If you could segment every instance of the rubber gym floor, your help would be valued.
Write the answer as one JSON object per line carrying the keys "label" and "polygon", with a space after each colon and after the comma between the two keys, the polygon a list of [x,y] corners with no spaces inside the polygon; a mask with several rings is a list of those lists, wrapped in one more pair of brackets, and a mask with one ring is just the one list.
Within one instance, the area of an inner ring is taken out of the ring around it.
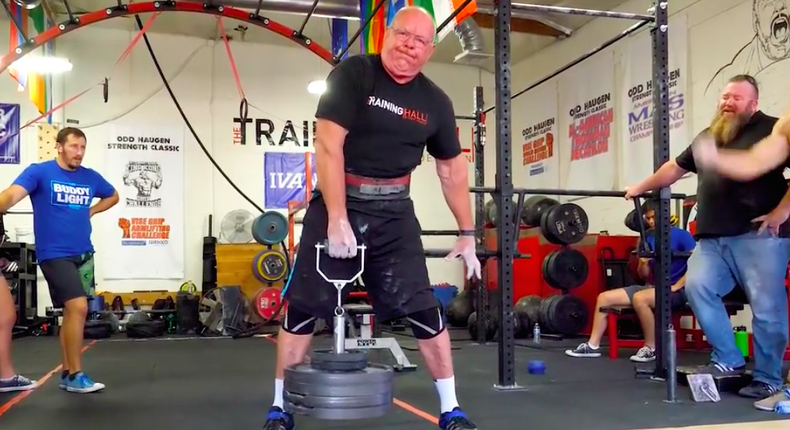
{"label": "rubber gym floor", "polygon": [[[86,343],[83,366],[93,378],[108,385],[104,392],[82,395],[66,393],[57,387],[59,348],[56,337],[22,338],[13,342],[15,365],[20,373],[40,380],[41,386],[31,392],[0,394],[0,428],[7,430],[63,429],[68,430],[165,428],[182,430],[261,429],[265,412],[271,405],[276,339],[262,337],[236,340],[225,338],[162,338],[133,341],[120,334],[110,339]],[[634,365],[627,359],[634,351],[623,350],[620,360],[567,358],[562,351],[580,340],[544,341],[541,350],[522,345],[516,348],[517,378],[526,391],[505,393],[492,389],[497,377],[497,344],[479,345],[472,343],[466,330],[451,330],[459,401],[481,430],[539,429],[544,430],[620,430],[668,428],[736,423],[731,426],[709,427],[724,430],[790,428],[790,423],[778,415],[754,410],[751,401],[723,393],[721,403],[693,403],[686,388],[678,387],[680,404],[664,404],[665,384],[634,378]],[[396,337],[418,370],[396,374],[394,393],[397,400],[388,414],[381,419],[348,422],[315,420],[297,417],[297,430],[340,429],[436,429],[438,402],[435,390],[416,349],[416,341],[408,335],[390,334]],[[547,366],[546,375],[529,375],[526,364],[533,359],[543,359]],[[679,364],[703,363],[706,353],[680,353]],[[377,351],[370,357],[374,362],[388,362],[389,354]],[[328,337],[317,339],[317,345],[332,343]]]}

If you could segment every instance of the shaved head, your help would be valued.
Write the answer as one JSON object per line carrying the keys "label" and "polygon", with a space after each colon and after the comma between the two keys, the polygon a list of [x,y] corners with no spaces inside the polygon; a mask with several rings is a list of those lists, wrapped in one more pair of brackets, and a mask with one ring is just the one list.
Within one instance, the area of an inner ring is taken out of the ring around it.
{"label": "shaved head", "polygon": [[435,47],[434,43],[436,36],[436,25],[431,14],[422,7],[410,6],[401,9],[396,13],[385,35],[381,55],[383,66],[396,82],[405,83],[410,81],[420,73],[434,51]]}
{"label": "shaved head", "polygon": [[408,6],[399,10],[395,15],[391,23],[391,27],[396,27],[402,24],[407,24],[413,22],[417,23],[422,27],[426,29],[430,28],[430,31],[432,35],[432,41],[436,35],[436,25],[432,16],[426,9],[418,6]]}

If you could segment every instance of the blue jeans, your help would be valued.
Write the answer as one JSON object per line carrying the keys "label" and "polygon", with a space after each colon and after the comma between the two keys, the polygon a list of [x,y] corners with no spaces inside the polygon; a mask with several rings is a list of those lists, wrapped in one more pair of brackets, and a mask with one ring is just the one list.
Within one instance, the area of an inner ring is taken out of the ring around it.
{"label": "blue jeans", "polygon": [[753,314],[752,323],[755,365],[753,379],[778,387],[783,386],[782,367],[783,357],[788,341],[788,300],[784,282],[790,253],[790,240],[771,237],[766,233],[759,236],[754,232],[732,237],[700,239],[689,260],[685,287],[687,299],[708,341],[713,347],[712,360],[717,363],[735,368],[745,365],[745,360],[736,345],[732,326],[722,302],[722,297],[730,293],[737,284],[743,288]]}

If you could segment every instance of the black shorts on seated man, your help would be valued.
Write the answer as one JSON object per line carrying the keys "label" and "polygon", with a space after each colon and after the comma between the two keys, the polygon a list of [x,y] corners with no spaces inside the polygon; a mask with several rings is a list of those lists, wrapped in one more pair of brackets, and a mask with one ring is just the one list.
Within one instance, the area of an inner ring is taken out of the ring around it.
{"label": "black shorts on seated man", "polygon": [[[790,212],[790,191],[783,175],[790,162],[787,152],[769,168],[752,175],[731,174],[709,163],[710,147],[699,145],[712,137],[715,154],[717,145],[725,152],[740,150],[744,153],[770,134],[778,120],[758,110],[759,89],[753,76],[737,75],[730,80],[722,92],[715,115],[709,127],[695,138],[695,142],[641,183],[626,189],[626,197],[636,196],[650,190],[669,186],[690,171],[698,174],[697,198],[698,208],[696,232],[697,246],[688,262],[686,281],[686,297],[707,340],[713,349],[710,364],[700,368],[697,372],[718,375],[737,375],[745,372],[745,360],[735,342],[731,321],[722,301],[738,284],[742,287],[751,308],[755,363],[752,382],[738,392],[742,397],[763,398],[773,395],[783,385],[782,362],[788,340],[788,304],[785,280],[790,251],[790,230],[786,221]],[[752,164],[746,159],[741,164],[747,166]]]}
{"label": "black shorts on seated man", "polygon": [[316,192],[306,212],[299,249],[286,295],[289,305],[278,337],[274,400],[266,419],[265,430],[291,430],[294,425],[293,416],[282,409],[284,368],[303,361],[310,345],[316,318],[331,320],[337,301],[337,290],[316,272],[314,244],[327,242],[327,255],[321,262],[322,270],[331,278],[351,278],[359,268],[357,244],[365,244],[365,269],[362,278],[378,318],[382,321],[405,317],[411,321],[419,349],[434,380],[441,404],[439,427],[446,430],[471,430],[476,428],[457,403],[449,335],[443,324],[438,302],[431,290],[421,238],[421,230],[409,192],[409,175],[419,165],[425,148],[434,157],[444,196],[459,225],[460,236],[450,256],[464,258],[469,276],[480,274],[480,264],[475,253],[467,165],[458,140],[453,107],[447,95],[420,71],[434,49],[435,25],[431,16],[423,9],[408,6],[398,12],[386,32],[381,55],[358,55],[342,61],[328,76],[326,93],[322,96],[317,109],[316,159],[318,179]]}
{"label": "black shorts on seated man", "polygon": [[[0,212],[5,212],[28,195],[32,204],[34,220],[34,232],[38,262],[48,285],[54,308],[63,308],[64,317],[60,335],[63,363],[59,386],[66,391],[76,393],[86,393],[98,391],[104,388],[103,384],[95,382],[82,371],[81,357],[84,327],[88,311],[87,298],[93,279],[93,246],[91,240],[91,217],[110,208],[118,202],[118,193],[98,172],[81,165],[86,148],[86,137],[81,130],[74,128],[63,128],[56,137],[57,157],[53,160],[29,165],[17,178],[10,187],[0,193]],[[101,200],[91,207],[94,198]]]}

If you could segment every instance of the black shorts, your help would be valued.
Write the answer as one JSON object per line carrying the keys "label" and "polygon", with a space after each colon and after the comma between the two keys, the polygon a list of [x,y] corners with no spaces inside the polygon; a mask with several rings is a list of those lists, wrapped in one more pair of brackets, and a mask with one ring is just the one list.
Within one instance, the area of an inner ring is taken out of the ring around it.
{"label": "black shorts", "polygon": [[[348,215],[359,244],[366,244],[364,271],[361,278],[379,321],[387,321],[438,306],[438,302],[431,289],[421,237],[421,229],[411,200],[355,203],[349,206]],[[316,271],[316,243],[324,243],[327,238],[327,213],[323,198],[317,197],[310,202],[303,221],[303,228],[292,276],[286,294],[288,305],[317,318],[332,320],[337,303],[337,290]],[[359,271],[361,261],[359,255],[352,259],[334,259],[323,253],[320,259],[320,268],[329,279],[349,279]],[[343,290],[343,303],[352,287],[348,284]]]}
{"label": "black shorts", "polygon": [[65,303],[76,298],[93,295],[95,286],[93,253],[88,253],[80,255],[48,260],[38,263],[47,282],[54,308],[62,308]]}

